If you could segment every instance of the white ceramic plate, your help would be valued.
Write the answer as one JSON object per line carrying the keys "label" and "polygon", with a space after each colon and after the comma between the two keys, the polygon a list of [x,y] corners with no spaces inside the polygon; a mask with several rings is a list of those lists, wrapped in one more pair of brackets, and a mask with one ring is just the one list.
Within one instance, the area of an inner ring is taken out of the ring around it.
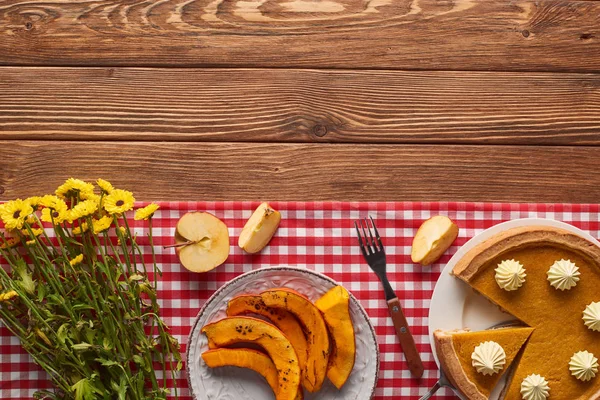
{"label": "white ceramic plate", "polygon": [[[338,283],[330,278],[310,270],[287,267],[272,267],[248,272],[235,278],[220,288],[206,303],[200,311],[190,334],[187,350],[187,370],[189,387],[192,397],[197,400],[265,400],[276,399],[265,380],[253,371],[234,367],[224,367],[212,369],[206,366],[201,357],[202,352],[208,350],[206,335],[201,334],[201,328],[206,324],[226,317],[227,302],[236,295],[242,294],[259,293],[270,288],[285,287],[293,289],[305,295],[313,302]],[[379,353],[374,329],[365,311],[351,293],[350,311],[354,326],[356,339],[356,356],[354,368],[348,380],[340,391],[327,380],[319,392],[312,394],[305,391],[305,400],[367,400],[373,396],[378,377],[379,367]]]}
{"label": "white ceramic plate", "polygon": [[[501,311],[484,297],[477,294],[464,282],[450,275],[450,273],[459,259],[463,257],[468,251],[480,243],[494,235],[509,229],[529,225],[548,226],[566,229],[587,239],[600,246],[599,242],[588,233],[566,223],[554,220],[533,218],[525,218],[501,223],[490,228],[475,236],[462,246],[449,261],[442,272],[434,290],[430,305],[429,320],[429,337],[435,361],[439,368],[439,361],[435,349],[433,337],[433,332],[438,329],[450,330],[468,328],[474,331],[486,329],[501,322],[515,320],[512,316]],[[497,400],[501,390],[505,383],[505,379],[502,379],[490,396],[490,400]]]}

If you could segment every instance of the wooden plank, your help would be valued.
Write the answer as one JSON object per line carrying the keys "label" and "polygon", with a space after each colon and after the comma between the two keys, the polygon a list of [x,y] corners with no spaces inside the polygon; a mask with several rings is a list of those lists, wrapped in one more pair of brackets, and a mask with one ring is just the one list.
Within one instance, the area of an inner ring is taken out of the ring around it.
{"label": "wooden plank", "polygon": [[258,0],[254,1],[220,0],[68,0],[0,0],[0,65],[243,66],[314,67],[467,70],[521,70],[600,71],[600,1],[541,0],[318,0]]}
{"label": "wooden plank", "polygon": [[102,177],[135,192],[139,200],[245,200],[260,199],[283,200],[447,200],[596,203],[600,197],[600,170],[597,166],[600,153],[599,147],[398,145],[223,143],[82,142],[0,141],[0,201],[49,192],[70,176],[91,180]]}
{"label": "wooden plank", "polygon": [[600,145],[600,74],[370,71],[247,69],[236,70],[188,69],[92,68],[38,68],[4,67],[0,69],[0,130],[6,139],[117,140],[311,142],[428,143],[548,144]]}

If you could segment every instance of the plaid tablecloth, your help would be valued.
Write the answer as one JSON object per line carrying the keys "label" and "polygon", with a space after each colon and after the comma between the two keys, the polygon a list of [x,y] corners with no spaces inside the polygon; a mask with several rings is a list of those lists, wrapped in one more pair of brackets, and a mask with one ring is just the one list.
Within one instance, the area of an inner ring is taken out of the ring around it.
{"label": "plaid tablecloth", "polygon": [[[600,237],[599,205],[539,204],[461,203],[405,202],[401,203],[271,202],[272,206],[282,212],[282,223],[270,245],[257,255],[247,255],[237,247],[237,238],[245,222],[259,203],[255,202],[163,202],[154,219],[154,235],[158,261],[164,274],[159,284],[162,314],[185,352],[188,334],[199,309],[217,288],[243,272],[275,265],[293,265],[321,272],[338,281],[354,294],[366,310],[376,330],[381,356],[380,374],[375,399],[418,399],[436,382],[438,375],[428,338],[428,310],[433,290],[442,268],[458,248],[477,233],[500,222],[518,218],[535,217],[555,219],[570,223],[588,232],[595,237]],[[225,264],[206,274],[190,273],[180,266],[173,249],[162,250],[162,245],[171,244],[176,222],[185,212],[195,210],[209,211],[228,224],[231,241],[231,253]],[[423,378],[419,380],[411,378],[394,330],[380,284],[363,260],[354,235],[353,221],[368,215],[375,219],[388,256],[388,276],[403,306],[426,368]],[[19,343],[5,327],[0,327],[0,399],[29,399],[35,390],[48,387],[45,375],[20,348]],[[447,215],[460,226],[459,237],[446,254],[434,266],[422,267],[410,261],[411,242],[416,230],[425,219],[438,214]],[[179,381],[181,400],[191,399],[183,373]],[[136,222],[136,231],[146,253],[151,253],[145,241],[143,224]],[[443,389],[436,398],[442,399],[455,398]]]}

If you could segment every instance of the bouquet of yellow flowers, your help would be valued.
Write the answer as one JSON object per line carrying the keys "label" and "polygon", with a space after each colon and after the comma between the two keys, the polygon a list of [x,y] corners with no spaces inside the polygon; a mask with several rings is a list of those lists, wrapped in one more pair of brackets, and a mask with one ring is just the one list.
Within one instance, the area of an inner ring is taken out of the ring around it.
{"label": "bouquet of yellow flowers", "polygon": [[[51,195],[14,200],[0,205],[0,216],[6,231],[0,233],[0,258],[9,268],[0,268],[0,318],[5,326],[20,339],[22,346],[49,375],[55,387],[54,391],[38,391],[35,398],[56,399],[166,399],[170,385],[174,388],[174,398],[178,397],[175,378],[182,365],[178,341],[168,333],[169,329],[160,318],[155,279],[160,275],[153,250],[152,281],[149,276],[141,249],[130,229],[127,212],[133,209],[135,200],[131,192],[115,188],[102,178],[97,181],[98,191],[92,183],[70,178]],[[149,221],[148,239],[152,250],[152,217],[159,205],[152,204],[136,211],[134,219]],[[156,375],[154,363],[162,364],[162,377]]]}

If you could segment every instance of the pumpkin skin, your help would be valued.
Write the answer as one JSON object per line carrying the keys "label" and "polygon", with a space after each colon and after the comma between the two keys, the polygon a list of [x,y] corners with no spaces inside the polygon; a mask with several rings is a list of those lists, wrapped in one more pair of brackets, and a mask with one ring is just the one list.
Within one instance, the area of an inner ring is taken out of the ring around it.
{"label": "pumpkin skin", "polygon": [[281,308],[293,314],[300,322],[303,326],[307,341],[307,352],[306,365],[302,375],[302,382],[304,387],[310,392],[317,392],[322,386],[326,376],[330,350],[330,343],[329,336],[325,322],[321,313],[312,302],[302,295],[292,290],[280,288],[278,289],[272,289],[261,293],[261,297],[266,306],[276,308]]}
{"label": "pumpkin skin", "polygon": [[256,350],[251,349],[239,348],[230,349],[226,348],[217,348],[202,353],[202,357],[204,361],[210,368],[214,368],[226,366],[233,366],[241,368],[247,368],[253,370],[263,376],[276,395],[279,387],[278,373],[274,363],[267,355]]}
{"label": "pumpkin skin", "polygon": [[227,316],[236,316],[250,313],[260,315],[269,319],[276,327],[280,329],[289,340],[296,351],[302,376],[302,372],[305,368],[306,364],[307,350],[307,341],[303,331],[302,327],[294,315],[283,309],[279,308],[267,307],[259,295],[241,295],[235,297],[228,302]]}
{"label": "pumpkin skin", "polygon": [[315,306],[322,312],[332,340],[332,353],[330,357],[327,372],[327,376],[332,383],[339,389],[344,385],[352,371],[355,361],[356,348],[354,328],[349,310],[349,295],[346,289],[341,286],[337,286],[331,289],[315,302]]}
{"label": "pumpkin skin", "polygon": [[278,388],[276,395],[276,400],[297,400],[301,381],[297,355],[292,345],[281,331],[273,325],[257,318],[245,317],[229,317],[206,325],[201,330],[207,336],[209,349],[229,346],[238,343],[255,343],[265,350],[273,362],[278,372]]}

